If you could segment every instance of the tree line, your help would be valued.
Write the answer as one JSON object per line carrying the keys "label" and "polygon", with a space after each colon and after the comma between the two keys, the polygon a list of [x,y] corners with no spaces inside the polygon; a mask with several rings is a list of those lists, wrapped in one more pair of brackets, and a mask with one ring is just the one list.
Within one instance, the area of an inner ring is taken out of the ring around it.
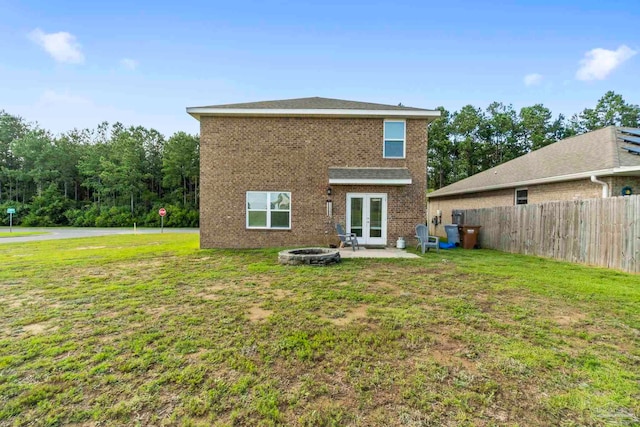
{"label": "tree line", "polygon": [[[179,131],[167,139],[155,129],[102,123],[94,129],[74,130],[55,136],[50,132],[19,117],[0,110],[0,224],[8,225],[7,207],[16,208],[15,223],[27,226],[49,226],[54,225],[87,226],[156,226],[160,223],[158,208],[165,207],[168,212],[166,226],[197,226],[199,221],[199,137]],[[620,95],[610,91],[599,100],[594,108],[587,108],[567,120],[562,114],[555,117],[549,109],[540,104],[522,108],[518,112],[510,105],[493,101],[485,110],[468,105],[453,113],[439,106],[442,116],[429,126],[428,181],[430,189],[437,189],[567,137],[611,125],[640,127],[640,107],[627,103]]]}
{"label": "tree line", "polygon": [[441,117],[430,125],[429,132],[428,161],[428,184],[430,190],[435,190],[550,144],[558,140],[611,125],[633,127],[640,127],[640,107],[626,102],[621,95],[610,90],[600,98],[594,108],[587,108],[568,119],[561,114],[555,117],[549,109],[540,104],[521,108],[518,113],[512,106],[497,102],[491,103],[485,110],[469,105],[462,107],[459,111],[451,112],[442,107],[437,108],[441,111]]}
{"label": "tree line", "polygon": [[55,136],[50,132],[19,117],[0,110],[0,216],[2,225],[8,225],[7,208],[16,208],[15,223],[25,226],[49,226],[56,225],[108,227],[112,226],[131,227],[135,222],[140,226],[157,226],[160,222],[158,210],[161,206],[167,209],[166,226],[191,227],[198,225],[199,157],[199,137],[179,131],[167,139],[158,131],[139,126],[126,127],[119,123],[111,125],[105,122],[93,129],[74,130]]}

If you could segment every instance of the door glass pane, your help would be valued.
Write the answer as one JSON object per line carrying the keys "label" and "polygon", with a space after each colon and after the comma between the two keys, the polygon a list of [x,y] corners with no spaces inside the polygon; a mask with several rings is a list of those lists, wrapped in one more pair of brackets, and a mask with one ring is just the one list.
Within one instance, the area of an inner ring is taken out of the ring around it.
{"label": "door glass pane", "polygon": [[356,236],[361,237],[363,236],[362,232],[363,206],[363,198],[351,198],[350,207],[351,216],[350,223],[350,231],[356,234]]}
{"label": "door glass pane", "polygon": [[382,237],[382,198],[370,198],[370,237]]}

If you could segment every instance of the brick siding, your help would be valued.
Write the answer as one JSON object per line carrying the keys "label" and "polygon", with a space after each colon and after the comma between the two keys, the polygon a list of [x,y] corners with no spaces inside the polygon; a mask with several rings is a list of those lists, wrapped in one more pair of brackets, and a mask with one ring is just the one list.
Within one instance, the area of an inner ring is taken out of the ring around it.
{"label": "brick siding", "polygon": [[[249,248],[253,247],[326,245],[337,242],[333,228],[334,221],[345,222],[347,192],[360,192],[387,193],[388,207],[387,241],[390,246],[398,236],[413,236],[415,224],[425,221],[427,121],[423,119],[406,119],[406,159],[383,159],[383,118],[315,118],[201,117],[201,183],[200,218],[201,248]],[[262,230],[246,229],[245,195],[247,191],[291,191],[291,230]],[[407,186],[359,186],[331,185],[334,219],[326,218],[326,207],[329,167],[407,167],[410,171],[413,183]]]}

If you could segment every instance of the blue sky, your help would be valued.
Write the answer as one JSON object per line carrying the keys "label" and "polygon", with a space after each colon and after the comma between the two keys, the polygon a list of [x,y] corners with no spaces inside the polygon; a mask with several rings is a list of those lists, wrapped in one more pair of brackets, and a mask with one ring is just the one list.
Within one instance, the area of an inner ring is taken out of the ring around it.
{"label": "blue sky", "polygon": [[621,93],[628,102],[640,105],[640,34],[635,23],[640,22],[640,1],[532,1],[528,2],[438,1],[356,2],[331,0],[314,2],[294,1],[171,2],[140,0],[99,2],[75,1],[22,1],[0,0],[0,108],[58,132],[76,128],[94,127],[103,120],[153,127],[168,135],[179,130],[198,133],[198,122],[185,113],[185,107],[192,106],[316,96],[434,108],[441,105],[452,111],[468,104],[484,108],[493,100],[513,104],[516,108],[541,102],[557,114],[569,115],[591,106],[609,89]]}

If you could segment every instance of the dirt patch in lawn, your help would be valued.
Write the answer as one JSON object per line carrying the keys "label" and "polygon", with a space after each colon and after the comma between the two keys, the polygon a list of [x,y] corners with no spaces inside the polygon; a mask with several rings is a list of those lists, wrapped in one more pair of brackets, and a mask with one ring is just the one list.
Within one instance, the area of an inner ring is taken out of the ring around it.
{"label": "dirt patch in lawn", "polygon": [[467,347],[462,343],[455,340],[444,334],[436,334],[436,336],[432,346],[424,350],[437,363],[444,366],[453,366],[462,365],[463,368],[472,373],[477,373],[478,369],[475,362],[464,356],[467,351]]}
{"label": "dirt patch in lawn", "polygon": [[250,321],[255,322],[261,322],[265,320],[274,313],[273,311],[264,309],[256,305],[254,305],[249,308],[248,316]]}
{"label": "dirt patch in lawn", "polygon": [[273,291],[273,295],[276,300],[280,300],[289,299],[294,294],[292,291],[283,289],[274,289]]}
{"label": "dirt patch in lawn", "polygon": [[48,322],[41,322],[22,326],[23,330],[27,333],[35,335],[41,334],[45,332],[52,332],[58,329],[57,326],[52,326],[52,324]]}
{"label": "dirt patch in lawn", "polygon": [[367,318],[367,313],[368,305],[361,305],[347,312],[344,317],[334,318],[327,318],[330,322],[336,325],[341,326],[351,323],[355,320],[360,319]]}
{"label": "dirt patch in lawn", "polygon": [[586,319],[586,314],[582,312],[575,310],[567,310],[565,309],[550,318],[560,326],[571,326],[580,322]]}

